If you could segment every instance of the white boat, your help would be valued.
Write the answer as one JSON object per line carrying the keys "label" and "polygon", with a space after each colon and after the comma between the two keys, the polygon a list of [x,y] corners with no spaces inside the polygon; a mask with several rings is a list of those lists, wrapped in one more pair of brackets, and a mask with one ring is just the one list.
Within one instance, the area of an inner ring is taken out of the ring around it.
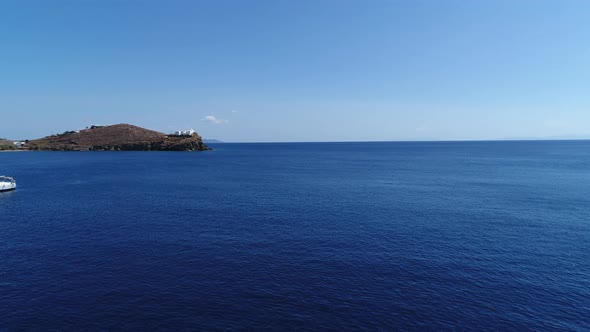
{"label": "white boat", "polygon": [[4,176],[0,176],[0,192],[12,190],[15,190],[16,188],[16,183],[14,179],[10,177]]}

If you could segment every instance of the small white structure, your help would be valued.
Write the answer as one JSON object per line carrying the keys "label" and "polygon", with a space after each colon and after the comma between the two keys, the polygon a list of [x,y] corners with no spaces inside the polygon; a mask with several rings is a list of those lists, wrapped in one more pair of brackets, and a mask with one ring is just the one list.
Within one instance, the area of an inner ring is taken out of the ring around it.
{"label": "small white structure", "polygon": [[10,177],[4,176],[0,176],[0,192],[12,190],[16,189],[16,183],[14,179]]}
{"label": "small white structure", "polygon": [[12,143],[16,146],[14,147],[20,148],[27,143],[24,141],[16,141]]}
{"label": "small white structure", "polygon": [[180,131],[176,131],[171,135],[176,136],[194,136],[192,135],[196,132],[192,129],[188,130]]}

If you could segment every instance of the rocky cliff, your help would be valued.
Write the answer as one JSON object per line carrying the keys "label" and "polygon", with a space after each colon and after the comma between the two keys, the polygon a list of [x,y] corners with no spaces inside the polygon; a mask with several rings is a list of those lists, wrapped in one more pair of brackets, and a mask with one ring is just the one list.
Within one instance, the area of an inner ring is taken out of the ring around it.
{"label": "rocky cliff", "polygon": [[171,136],[158,132],[127,124],[118,124],[110,126],[93,126],[87,129],[78,131],[69,131],[62,134],[54,135],[39,139],[30,141],[26,144],[25,149],[30,150],[59,151],[200,151],[209,149],[203,142],[201,137],[197,134],[182,137],[176,136]]}

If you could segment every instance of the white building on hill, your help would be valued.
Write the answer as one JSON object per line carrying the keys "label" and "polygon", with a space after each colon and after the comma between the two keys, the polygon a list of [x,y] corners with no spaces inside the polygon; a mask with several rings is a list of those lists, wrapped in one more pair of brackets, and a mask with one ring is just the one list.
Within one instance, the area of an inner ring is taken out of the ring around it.
{"label": "white building on hill", "polygon": [[175,131],[173,135],[174,136],[194,136],[192,135],[196,132],[192,129],[188,130],[180,131]]}

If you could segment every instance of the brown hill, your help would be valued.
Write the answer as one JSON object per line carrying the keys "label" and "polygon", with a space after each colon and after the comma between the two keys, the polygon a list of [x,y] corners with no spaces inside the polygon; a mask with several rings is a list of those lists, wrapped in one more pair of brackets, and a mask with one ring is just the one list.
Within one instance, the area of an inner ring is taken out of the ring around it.
{"label": "brown hill", "polygon": [[31,150],[70,151],[196,151],[209,149],[202,141],[201,137],[197,134],[190,136],[168,136],[162,133],[127,124],[119,124],[110,126],[93,126],[88,129],[77,131],[69,131],[62,134],[54,135],[39,139],[30,141],[26,144],[26,149]]}

